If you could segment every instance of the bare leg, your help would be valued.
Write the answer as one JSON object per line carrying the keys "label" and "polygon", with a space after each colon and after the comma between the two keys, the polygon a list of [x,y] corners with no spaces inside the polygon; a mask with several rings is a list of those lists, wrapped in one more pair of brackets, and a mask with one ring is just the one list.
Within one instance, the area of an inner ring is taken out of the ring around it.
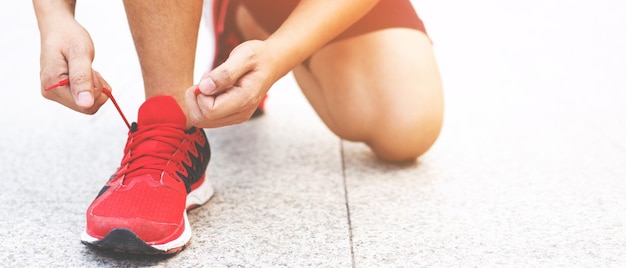
{"label": "bare leg", "polygon": [[443,98],[441,81],[430,41],[422,32],[406,29],[386,29],[331,44],[311,56],[309,68],[301,65],[293,71],[303,91],[324,122],[339,136],[349,140],[366,142],[381,159],[392,161],[399,161],[417,158],[429,149],[438,137],[442,125],[443,115]]}
{"label": "bare leg", "polygon": [[[340,137],[348,140],[365,142],[382,160],[399,161],[415,159],[429,149],[438,137],[442,125],[443,115],[443,97],[441,80],[430,41],[424,33],[409,29],[385,29],[336,42],[328,45],[317,52],[310,58],[309,66],[301,65],[295,68],[294,74],[303,92],[326,125]],[[248,38],[265,39],[268,35],[259,27],[242,6],[237,13],[237,20],[243,34]]]}
{"label": "bare leg", "polygon": [[184,99],[184,91],[193,84],[193,77],[195,56],[199,24],[202,11],[202,0],[124,0],[128,20],[142,70],[146,98],[158,95],[169,95],[176,99],[187,115]]}

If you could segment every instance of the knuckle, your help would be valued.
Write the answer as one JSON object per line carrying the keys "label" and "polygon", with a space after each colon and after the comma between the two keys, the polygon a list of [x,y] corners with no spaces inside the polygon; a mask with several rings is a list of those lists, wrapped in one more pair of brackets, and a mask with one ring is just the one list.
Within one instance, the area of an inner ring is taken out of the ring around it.
{"label": "knuckle", "polygon": [[68,48],[68,53],[70,58],[78,58],[83,57],[86,55],[90,57],[91,59],[93,56],[93,48],[90,44],[78,43],[73,45]]}
{"label": "knuckle", "polygon": [[77,72],[79,73],[74,73],[70,78],[70,83],[77,84],[81,84],[89,81],[89,76],[87,73],[83,72]]}
{"label": "knuckle", "polygon": [[50,100],[54,100],[54,98],[55,94],[51,92],[43,90],[42,89],[41,94],[45,99]]}
{"label": "knuckle", "polygon": [[248,46],[244,46],[242,50],[243,57],[246,59],[252,59],[254,58],[256,54],[255,50],[252,47]]}
{"label": "knuckle", "polygon": [[53,70],[53,68],[47,68],[43,67],[40,71],[39,76],[41,83],[41,87],[44,88],[50,85],[58,82],[63,76],[67,74],[67,72],[65,71]]}
{"label": "knuckle", "polygon": [[214,81],[217,85],[218,87],[222,86],[223,87],[229,87],[232,82],[235,76],[235,75],[234,71],[229,68],[225,67],[220,69],[217,74],[218,78]]}
{"label": "knuckle", "polygon": [[202,114],[196,111],[191,111],[189,116],[190,116],[191,123],[194,125],[199,125],[203,123],[205,118],[202,115]]}
{"label": "knuckle", "polygon": [[250,40],[252,41],[245,42],[233,49],[232,53],[235,53],[242,57],[247,59],[252,58],[256,54],[255,49],[255,44],[258,43],[254,40]]}

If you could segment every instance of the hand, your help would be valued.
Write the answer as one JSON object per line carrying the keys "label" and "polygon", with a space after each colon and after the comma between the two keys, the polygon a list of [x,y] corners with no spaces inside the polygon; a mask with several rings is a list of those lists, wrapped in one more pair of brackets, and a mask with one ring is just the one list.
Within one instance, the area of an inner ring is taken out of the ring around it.
{"label": "hand", "polygon": [[[107,96],[102,93],[102,88],[111,88],[98,72],[94,71],[91,67],[94,56],[94,49],[92,41],[87,31],[73,18],[59,18],[53,30],[48,30],[41,33],[41,67],[40,74],[42,95],[46,98],[57,102],[76,111],[88,114],[93,114],[107,101]],[[43,89],[69,77],[70,84],[49,90]]]}
{"label": "hand", "polygon": [[[185,98],[192,125],[203,128],[220,127],[245,122],[251,117],[258,105],[274,82],[283,75],[279,71],[277,61],[268,45],[263,41],[254,40],[242,43],[232,51],[228,59],[222,64],[211,71],[206,72],[198,85],[194,85],[185,92]],[[199,88],[200,94],[196,95],[194,91]]]}

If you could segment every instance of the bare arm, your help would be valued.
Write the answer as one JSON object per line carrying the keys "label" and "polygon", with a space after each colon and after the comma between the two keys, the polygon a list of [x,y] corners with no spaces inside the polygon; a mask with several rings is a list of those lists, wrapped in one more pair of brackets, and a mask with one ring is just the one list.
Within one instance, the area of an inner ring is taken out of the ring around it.
{"label": "bare arm", "polygon": [[344,31],[371,10],[379,0],[324,1],[316,0],[302,0],[293,12],[278,30],[267,39],[268,45],[275,51],[276,55],[284,65],[282,68],[281,76],[288,72],[332,39]]}
{"label": "bare arm", "polygon": [[[201,127],[217,127],[244,122],[250,117],[256,106],[272,85],[276,81],[367,13],[380,0],[329,1],[311,0],[302,0],[280,28],[265,41],[256,40],[245,42],[235,48],[225,63],[206,73],[198,85],[186,90],[186,100],[194,125]],[[202,95],[196,96],[192,93],[197,86]]]}
{"label": "bare arm", "polygon": [[38,22],[39,29],[41,34],[43,34],[56,24],[55,21],[57,21],[61,18],[73,18],[74,14],[76,1],[74,0],[33,0],[33,5]]}

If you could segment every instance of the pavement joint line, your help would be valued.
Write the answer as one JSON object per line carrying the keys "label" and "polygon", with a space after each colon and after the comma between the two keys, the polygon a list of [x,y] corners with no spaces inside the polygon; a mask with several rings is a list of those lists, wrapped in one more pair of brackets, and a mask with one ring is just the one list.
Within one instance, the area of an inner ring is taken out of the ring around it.
{"label": "pavement joint line", "polygon": [[352,266],[354,268],[356,267],[354,249],[353,237],[352,228],[350,208],[348,195],[348,191],[346,174],[345,169],[346,169],[343,143],[343,139],[339,139],[339,144],[341,160],[342,175],[344,190],[344,194],[348,224],[349,241]]}

